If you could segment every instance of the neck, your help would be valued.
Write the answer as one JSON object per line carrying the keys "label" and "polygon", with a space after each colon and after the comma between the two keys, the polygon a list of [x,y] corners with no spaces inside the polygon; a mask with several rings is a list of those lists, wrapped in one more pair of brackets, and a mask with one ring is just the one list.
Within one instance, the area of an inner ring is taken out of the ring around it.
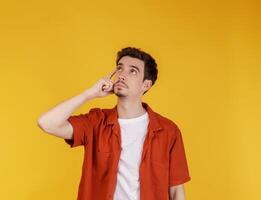
{"label": "neck", "polygon": [[142,103],[140,99],[136,101],[128,101],[121,98],[118,98],[117,109],[119,119],[120,118],[126,119],[139,117],[140,116],[144,114],[145,114],[146,110],[142,105]]}

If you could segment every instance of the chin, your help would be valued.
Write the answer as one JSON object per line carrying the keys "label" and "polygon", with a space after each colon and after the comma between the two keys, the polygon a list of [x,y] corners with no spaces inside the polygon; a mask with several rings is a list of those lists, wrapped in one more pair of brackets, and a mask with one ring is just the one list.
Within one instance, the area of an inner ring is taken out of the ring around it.
{"label": "chin", "polygon": [[116,96],[120,97],[124,97],[128,96],[118,91],[117,91],[115,92],[114,92]]}

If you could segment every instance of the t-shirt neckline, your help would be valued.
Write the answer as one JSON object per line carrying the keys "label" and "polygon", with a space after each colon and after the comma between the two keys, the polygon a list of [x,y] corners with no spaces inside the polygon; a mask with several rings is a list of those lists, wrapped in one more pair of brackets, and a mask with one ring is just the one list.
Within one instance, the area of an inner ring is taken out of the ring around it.
{"label": "t-shirt neckline", "polygon": [[146,111],[145,113],[140,116],[133,118],[126,119],[124,118],[118,118],[119,123],[129,123],[136,122],[144,120],[148,117],[148,112]]}

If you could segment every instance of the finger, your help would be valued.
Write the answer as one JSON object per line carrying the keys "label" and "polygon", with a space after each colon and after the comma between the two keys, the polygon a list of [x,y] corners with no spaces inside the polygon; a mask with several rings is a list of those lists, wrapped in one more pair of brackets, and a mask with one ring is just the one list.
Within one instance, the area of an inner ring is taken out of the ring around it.
{"label": "finger", "polygon": [[103,85],[107,85],[105,86],[109,87],[111,86],[114,85],[114,82],[106,77],[103,79]]}
{"label": "finger", "polygon": [[110,87],[111,83],[110,82],[105,80],[103,84],[102,85],[102,89],[106,89]]}
{"label": "finger", "polygon": [[113,92],[114,88],[114,84],[112,82],[109,87],[109,91],[112,92]]}
{"label": "finger", "polygon": [[110,81],[106,81],[105,79],[105,82],[104,82],[102,87],[103,91],[108,89],[108,88],[112,87],[113,83]]}
{"label": "finger", "polygon": [[113,84],[113,82],[109,79],[105,78],[103,81],[103,85],[109,86]]}
{"label": "finger", "polygon": [[105,77],[109,78],[107,79],[111,79],[115,73],[116,73],[117,69],[115,69]]}

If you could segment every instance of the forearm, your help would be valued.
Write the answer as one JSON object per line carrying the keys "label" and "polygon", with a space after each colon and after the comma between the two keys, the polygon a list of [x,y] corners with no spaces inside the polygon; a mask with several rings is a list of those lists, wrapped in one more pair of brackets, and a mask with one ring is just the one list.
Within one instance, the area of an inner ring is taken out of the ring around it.
{"label": "forearm", "polygon": [[185,200],[185,196],[184,192],[178,192],[174,193],[174,195],[169,199],[174,200]]}
{"label": "forearm", "polygon": [[90,89],[89,89],[87,90],[86,90],[82,93],[69,99],[62,102],[43,114],[38,118],[38,124],[39,124],[43,127],[51,128],[54,127],[61,126],[70,116],[78,107],[90,100],[95,98],[94,92]]}
{"label": "forearm", "polygon": [[169,200],[185,200],[185,193],[183,183],[182,185],[174,186],[170,188],[169,196]]}

